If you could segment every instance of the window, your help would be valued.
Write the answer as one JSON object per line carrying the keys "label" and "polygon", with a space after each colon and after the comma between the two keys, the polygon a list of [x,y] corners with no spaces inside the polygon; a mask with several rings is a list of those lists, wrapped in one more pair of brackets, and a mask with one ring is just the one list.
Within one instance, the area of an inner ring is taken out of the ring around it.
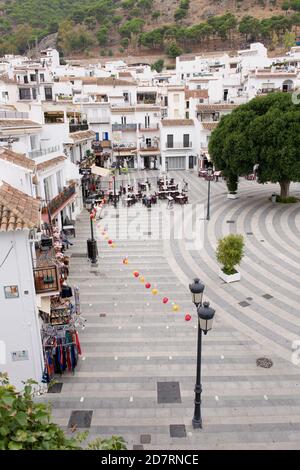
{"label": "window", "polygon": [[37,77],[36,78],[36,74],[30,74],[30,80],[31,82],[35,82]]}
{"label": "window", "polygon": [[167,148],[173,148],[174,146],[174,136],[172,135],[167,135]]}
{"label": "window", "polygon": [[7,91],[3,92],[2,93],[2,99],[5,101],[9,99],[9,96]]}
{"label": "window", "polygon": [[47,203],[49,203],[51,199],[51,177],[47,177],[49,178],[45,178],[43,184],[44,182],[44,187],[45,199]]}
{"label": "window", "polygon": [[24,83],[27,84],[29,83],[28,78],[28,77],[26,74],[24,77]]}
{"label": "window", "polygon": [[53,99],[52,92],[52,88],[50,87],[46,87],[44,88],[45,96],[45,100],[48,101],[52,101]]}
{"label": "window", "polygon": [[125,103],[126,102],[130,101],[129,100],[129,93],[128,92],[124,92],[123,95]]}
{"label": "window", "polygon": [[126,125],[126,116],[121,116],[121,123],[122,125]]}
{"label": "window", "polygon": [[31,149],[32,151],[36,149],[36,136],[34,135],[30,135],[30,141]]}
{"label": "window", "polygon": [[63,188],[62,179],[62,172],[60,171],[56,173],[56,177],[57,183],[58,193],[62,192]]}
{"label": "window", "polygon": [[45,82],[45,76],[42,72],[40,75],[40,80],[41,82]]}
{"label": "window", "polygon": [[189,101],[186,101],[186,108],[189,109],[189,103],[190,105]]}
{"label": "window", "polygon": [[29,88],[20,88],[19,91],[19,99],[22,100],[31,100],[31,93]]}
{"label": "window", "polygon": [[184,134],[183,137],[183,147],[185,147],[186,148],[190,146],[190,135],[188,134]]}
{"label": "window", "polygon": [[35,100],[37,99],[37,89],[36,88],[32,88],[32,99]]}
{"label": "window", "polygon": [[197,85],[197,89],[200,90],[201,89],[201,85]]}
{"label": "window", "polygon": [[186,119],[189,119],[189,113],[188,110],[185,114]]}
{"label": "window", "polygon": [[151,116],[147,115],[145,117],[145,128],[149,128],[150,126],[150,117]]}
{"label": "window", "polygon": [[151,142],[151,138],[146,138],[146,145],[148,148],[152,146]]}

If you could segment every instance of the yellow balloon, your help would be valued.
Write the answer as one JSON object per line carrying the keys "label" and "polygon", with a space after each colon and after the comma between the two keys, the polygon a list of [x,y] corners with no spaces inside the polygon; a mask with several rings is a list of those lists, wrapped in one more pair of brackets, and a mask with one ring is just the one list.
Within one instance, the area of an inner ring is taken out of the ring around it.
{"label": "yellow balloon", "polygon": [[179,306],[175,304],[172,306],[172,310],[174,311],[178,311],[179,310]]}
{"label": "yellow balloon", "polygon": [[158,290],[155,288],[153,289],[152,290],[152,294],[154,295],[158,294]]}
{"label": "yellow balloon", "polygon": [[106,239],[104,240],[108,240],[109,238],[109,236],[107,234],[104,238]]}
{"label": "yellow balloon", "polygon": [[140,278],[140,282],[143,283],[145,282],[145,279],[142,275]]}
{"label": "yellow balloon", "polygon": [[113,243],[112,245],[111,243],[111,247],[114,248],[117,246]]}

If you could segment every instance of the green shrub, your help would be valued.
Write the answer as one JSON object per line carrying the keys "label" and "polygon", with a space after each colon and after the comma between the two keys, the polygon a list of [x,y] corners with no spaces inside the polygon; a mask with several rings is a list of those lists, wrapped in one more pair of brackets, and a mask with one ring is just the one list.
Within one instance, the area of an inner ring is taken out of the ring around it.
{"label": "green shrub", "polygon": [[[51,408],[49,404],[39,403],[34,402],[33,398],[37,383],[30,379],[25,383],[24,388],[21,392],[16,391],[15,387],[9,384],[8,375],[0,373],[0,450],[78,450],[82,449],[81,444],[87,437],[89,433],[78,433],[74,438],[68,438],[57,424],[52,423],[51,418]],[[109,439],[97,439],[89,443],[87,449],[112,450],[122,450],[126,449],[126,444],[122,437],[117,436],[113,436]]]}
{"label": "green shrub", "polygon": [[229,175],[229,176],[226,180],[226,182],[229,193],[236,193],[238,188],[238,176],[236,175]]}
{"label": "green shrub", "polygon": [[[276,195],[276,202],[286,204],[292,203],[296,203],[300,200],[299,199],[293,196],[285,197],[281,197],[280,195]],[[270,200],[272,199],[270,198],[269,198]]]}
{"label": "green shrub", "polygon": [[235,266],[240,264],[242,258],[244,254],[244,239],[242,235],[234,234],[230,234],[219,240],[216,252],[216,256],[218,261],[222,266],[222,270],[225,274],[230,275],[236,273]]}

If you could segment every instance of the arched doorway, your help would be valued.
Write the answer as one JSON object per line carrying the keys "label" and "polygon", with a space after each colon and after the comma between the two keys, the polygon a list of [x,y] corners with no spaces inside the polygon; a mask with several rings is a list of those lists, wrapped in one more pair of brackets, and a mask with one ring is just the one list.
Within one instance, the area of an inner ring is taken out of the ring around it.
{"label": "arched doorway", "polygon": [[282,91],[284,92],[288,92],[293,90],[294,88],[294,84],[292,80],[285,80],[282,85]]}

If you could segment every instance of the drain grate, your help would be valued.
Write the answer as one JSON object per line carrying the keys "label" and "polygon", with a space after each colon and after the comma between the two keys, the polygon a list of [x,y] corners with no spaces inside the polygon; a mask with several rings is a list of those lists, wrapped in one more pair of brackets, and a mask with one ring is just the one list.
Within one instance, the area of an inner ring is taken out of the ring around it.
{"label": "drain grate", "polygon": [[231,220],[227,220],[226,223],[231,224],[235,223],[235,221]]}
{"label": "drain grate", "polygon": [[270,368],[274,365],[273,364],[272,360],[268,358],[262,357],[263,358],[258,358],[256,361],[256,365],[259,367],[266,368]]}
{"label": "drain grate", "polygon": [[72,253],[72,257],[77,258],[86,258],[87,256],[87,254],[85,253]]}
{"label": "drain grate", "polygon": [[98,316],[102,318],[106,317],[106,315],[107,314],[103,313]]}

